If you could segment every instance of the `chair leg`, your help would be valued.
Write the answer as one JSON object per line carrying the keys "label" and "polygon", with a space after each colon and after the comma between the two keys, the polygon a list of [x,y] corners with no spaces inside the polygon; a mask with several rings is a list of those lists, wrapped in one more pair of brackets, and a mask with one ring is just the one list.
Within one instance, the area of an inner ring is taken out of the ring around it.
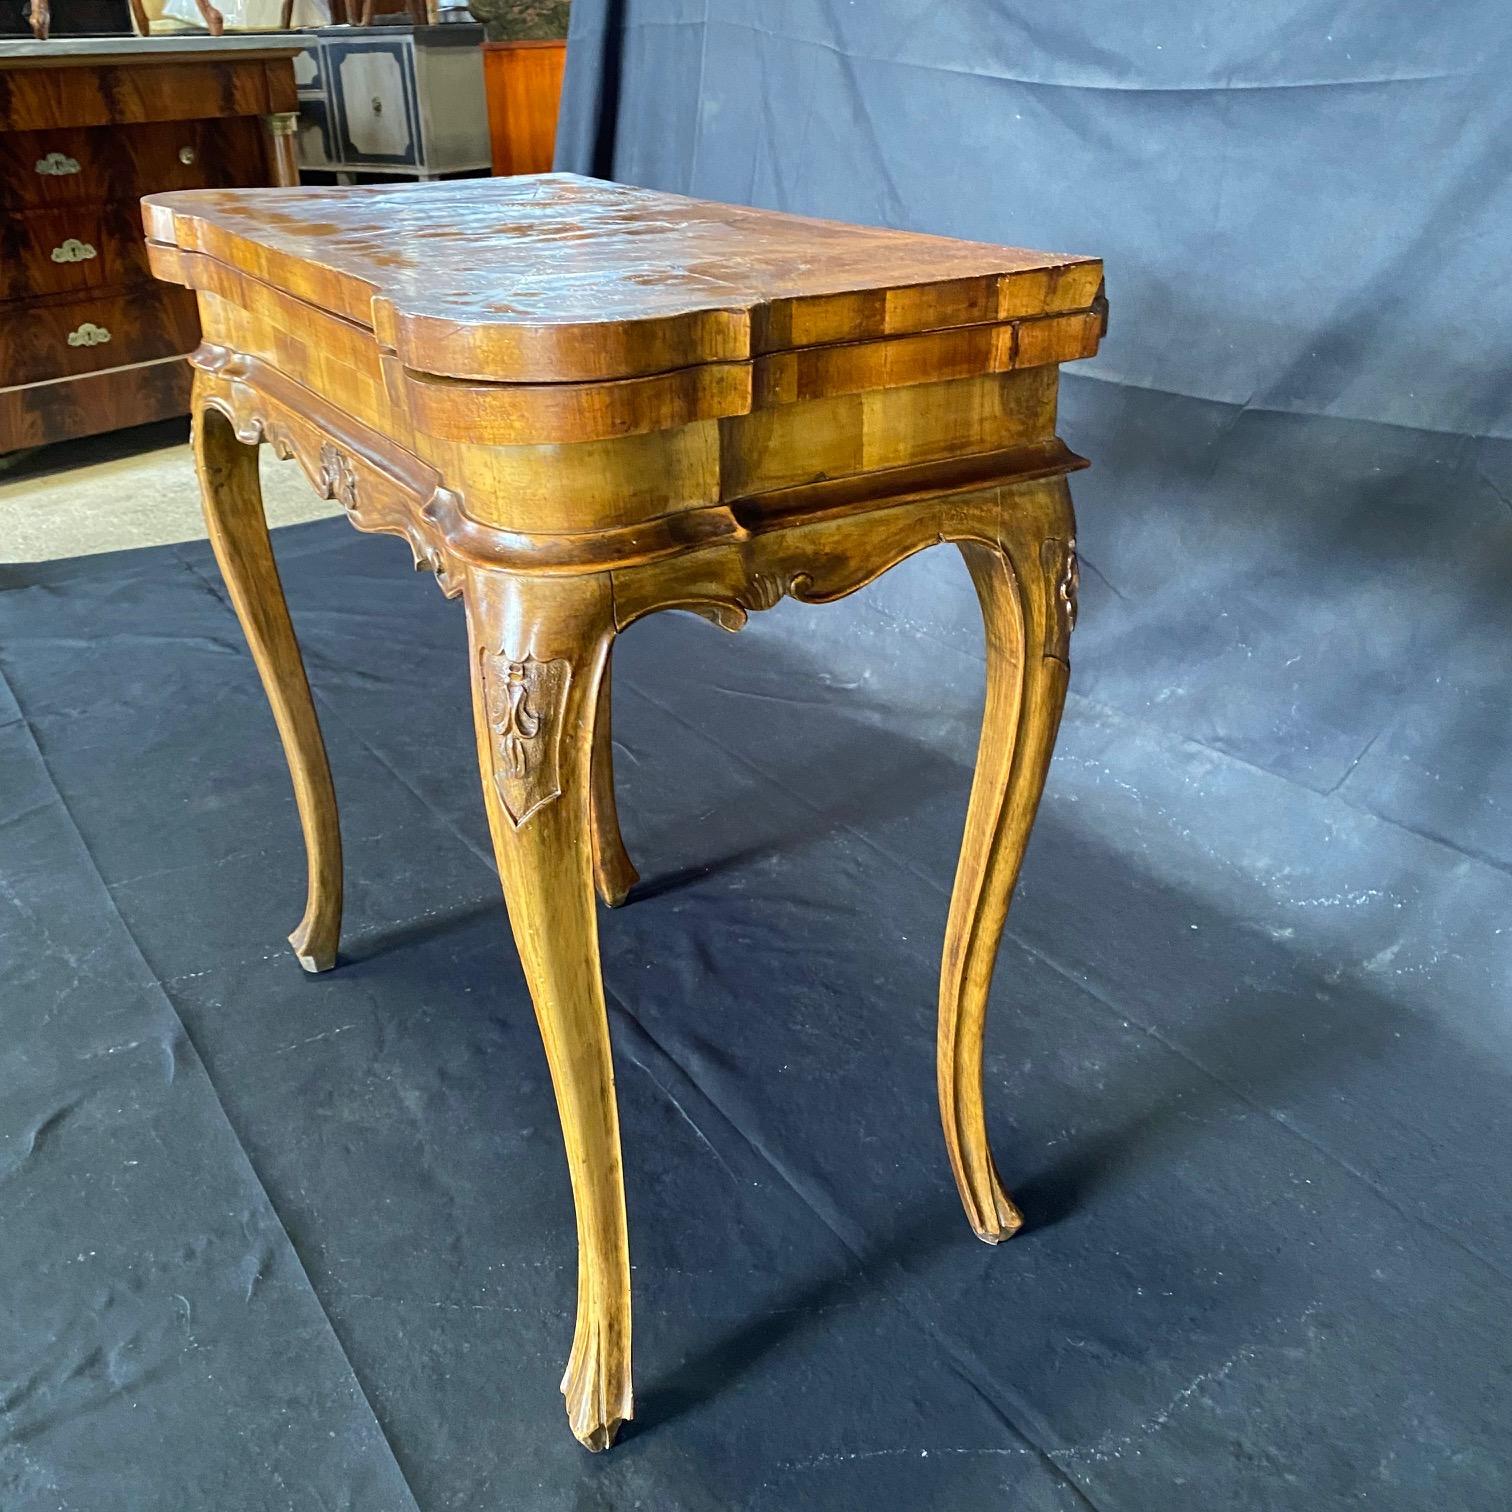
{"label": "chair leg", "polygon": [[591,846],[591,791],[595,721],[612,632],[608,578],[530,578],[474,569],[465,584],[476,728],[485,802],[512,929],[533,1001],[556,1095],[576,1207],[579,1256],[577,1317],[573,1345],[562,1387],[573,1434],[591,1450],[607,1449],[622,1421],[632,1416],[630,1272],[616,1099],[598,948]]}
{"label": "chair leg", "polygon": [[1022,1226],[1023,1217],[1001,1183],[989,1148],[983,1103],[982,1068],[984,1019],[999,940],[1043,786],[1064,701],[1068,674],[1065,648],[1074,599],[1074,546],[1068,494],[1061,485],[1048,485],[1028,495],[1030,526],[1021,549],[1004,550],[972,542],[960,546],[982,605],[987,641],[987,681],[982,733],[947,928],[939,1003],[937,1075],[942,1121],[950,1161],[970,1225],[989,1244],[1009,1237]]}
{"label": "chair leg", "polygon": [[273,711],[291,773],[307,854],[307,908],[289,940],[302,967],[311,973],[330,969],[335,963],[342,912],[342,856],[336,800],[323,740],[271,547],[260,489],[257,446],[241,442],[222,413],[195,401],[194,448],[209,539]]}
{"label": "chair leg", "polygon": [[592,768],[592,846],[595,882],[599,895],[608,907],[622,904],[640,877],[625,848],[617,814],[613,767],[611,705],[612,656],[606,660],[599,691],[593,743]]}

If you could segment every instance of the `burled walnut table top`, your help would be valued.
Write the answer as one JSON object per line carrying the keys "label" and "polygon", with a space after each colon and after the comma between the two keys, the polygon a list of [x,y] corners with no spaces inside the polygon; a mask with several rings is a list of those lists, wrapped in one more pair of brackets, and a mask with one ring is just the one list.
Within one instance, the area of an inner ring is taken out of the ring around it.
{"label": "burled walnut table top", "polygon": [[804,218],[699,200],[565,174],[395,186],[180,192],[153,196],[146,202],[147,226],[169,277],[170,248],[233,266],[284,292],[373,330],[379,341],[416,372],[501,383],[579,382],[623,379],[715,362],[741,362],[771,352],[1094,311],[1102,279],[1100,261]]}

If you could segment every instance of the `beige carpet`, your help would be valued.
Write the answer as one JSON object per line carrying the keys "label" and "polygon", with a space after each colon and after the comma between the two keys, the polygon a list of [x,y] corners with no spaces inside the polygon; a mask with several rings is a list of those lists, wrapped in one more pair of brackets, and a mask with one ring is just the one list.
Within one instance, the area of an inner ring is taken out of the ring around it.
{"label": "beige carpet", "polygon": [[[21,562],[90,554],[202,537],[204,533],[186,420],[174,420],[0,457],[0,562]],[[316,497],[296,463],[276,461],[267,447],[262,449],[264,499],[272,526],[296,523],[340,512],[340,506]]]}

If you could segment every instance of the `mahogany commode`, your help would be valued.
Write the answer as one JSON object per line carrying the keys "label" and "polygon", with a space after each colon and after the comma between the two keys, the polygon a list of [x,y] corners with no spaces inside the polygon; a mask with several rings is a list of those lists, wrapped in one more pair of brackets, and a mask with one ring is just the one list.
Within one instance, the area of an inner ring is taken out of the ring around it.
{"label": "mahogany commode", "polygon": [[293,61],[302,44],[291,36],[189,37],[73,37],[44,42],[0,40],[0,454],[182,414],[188,409],[192,374],[184,359],[200,339],[193,295],[154,281],[142,246],[139,203],[143,193],[203,186],[293,185],[299,181],[294,155],[297,98]]}
{"label": "mahogany commode", "polygon": [[942,541],[959,545],[979,596],[987,628],[987,691],[981,742],[947,928],[939,1005],[937,1082],[948,1154],[972,1229],[992,1243],[1021,1226],[989,1153],[981,1093],[982,1025],[997,943],[1045,775],[1064,697],[1078,581],[1067,473],[1084,464],[1055,437],[1057,363],[1093,354],[1106,322],[1099,262],[793,217],[561,175],[395,187],[175,192],[144,201],[154,270],[197,291],[205,342],[195,357],[195,445],[210,536],[288,751],[309,859],[308,907],[290,941],[308,971],[335,964],[341,907],[340,843],[329,768],[261,512],[256,444],[267,439],[362,529],[397,532],[465,609],[482,788],[505,897],[554,1080],[576,1206],[580,1258],[576,1331],[563,1386],[573,1433],[603,1449],[631,1412],[630,1279],[619,1134],[592,895],[618,904],[636,880],[615,817],[609,734],[610,651],[616,633],[656,609],[687,608],[733,630],[784,596],[821,603],[855,591],[907,556]]}

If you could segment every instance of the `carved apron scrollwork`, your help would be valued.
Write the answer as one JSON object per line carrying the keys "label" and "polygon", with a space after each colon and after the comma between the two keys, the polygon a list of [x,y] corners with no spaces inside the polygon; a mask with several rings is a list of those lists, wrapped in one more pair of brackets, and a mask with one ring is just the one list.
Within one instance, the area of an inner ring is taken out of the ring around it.
{"label": "carved apron scrollwork", "polygon": [[319,483],[322,496],[341,503],[346,510],[354,510],[357,506],[358,481],[353,465],[343,452],[328,442],[321,445]]}
{"label": "carved apron scrollwork", "polygon": [[492,763],[495,788],[506,814],[517,829],[547,804],[561,796],[559,751],[562,721],[572,669],[565,659],[543,661],[529,655],[519,658],[484,648],[481,652],[484,701],[493,742]]}
{"label": "carved apron scrollwork", "polygon": [[753,572],[743,589],[736,596],[736,602],[747,611],[759,612],[774,607],[784,596],[788,589],[788,585],[783,577],[775,572]]}

